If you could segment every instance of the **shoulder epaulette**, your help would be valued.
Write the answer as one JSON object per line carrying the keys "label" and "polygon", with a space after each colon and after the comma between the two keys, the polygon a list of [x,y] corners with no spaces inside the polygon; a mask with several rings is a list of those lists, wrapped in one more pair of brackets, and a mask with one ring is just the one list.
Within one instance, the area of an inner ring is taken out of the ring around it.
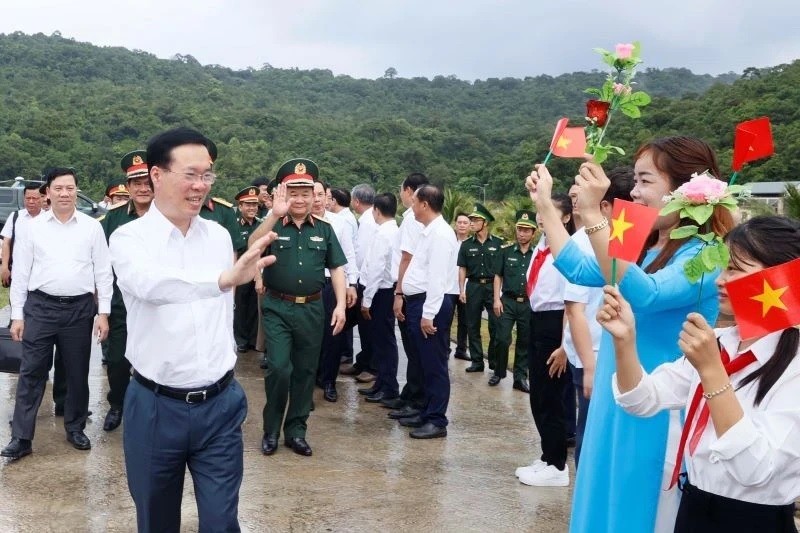
{"label": "shoulder epaulette", "polygon": [[513,242],[509,242],[511,243],[508,243],[501,245],[501,248],[504,249],[511,247],[516,243]]}
{"label": "shoulder epaulette", "polygon": [[226,200],[218,197],[212,197],[212,200],[217,203],[224,206],[231,208],[233,208],[233,204],[232,204]]}
{"label": "shoulder epaulette", "polygon": [[311,216],[315,219],[326,223],[330,225],[330,222],[324,218],[312,214]]}
{"label": "shoulder epaulette", "polygon": [[96,219],[98,222],[102,222],[106,217],[106,215],[104,214],[102,215]]}

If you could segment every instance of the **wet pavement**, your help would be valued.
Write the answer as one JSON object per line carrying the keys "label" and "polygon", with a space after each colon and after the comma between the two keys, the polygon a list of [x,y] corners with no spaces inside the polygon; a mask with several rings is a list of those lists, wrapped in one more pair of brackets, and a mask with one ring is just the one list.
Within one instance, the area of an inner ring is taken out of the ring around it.
{"label": "wet pavement", "polygon": [[[298,456],[283,446],[271,457],[261,455],[261,410],[264,404],[263,377],[258,365],[258,353],[240,354],[235,373],[248,396],[250,412],[244,426],[245,469],[238,513],[243,531],[516,531],[553,532],[567,530],[572,488],[534,488],[520,484],[514,476],[515,467],[529,463],[540,452],[526,394],[513,390],[510,376],[495,388],[487,385],[488,374],[465,374],[466,361],[450,359],[452,387],[447,438],[428,441],[409,439],[407,430],[385,416],[389,410],[364,402],[353,379],[342,375],[337,383],[339,402],[325,402],[319,389],[315,391],[316,408],[309,420],[308,440],[315,454],[309,458]],[[88,452],[77,451],[64,438],[63,419],[54,417],[50,382],[39,412],[33,454],[16,462],[0,461],[0,532],[52,531],[101,532],[135,531],[135,509],[127,489],[120,429],[110,433],[102,431],[107,385],[98,347],[93,351],[90,375],[90,409],[94,412],[85,430],[94,447]],[[0,447],[10,441],[10,426],[4,422],[12,417],[17,376],[0,373]],[[196,531],[198,526],[191,479],[187,471],[184,494],[182,531]],[[401,373],[407,366],[401,353]]]}

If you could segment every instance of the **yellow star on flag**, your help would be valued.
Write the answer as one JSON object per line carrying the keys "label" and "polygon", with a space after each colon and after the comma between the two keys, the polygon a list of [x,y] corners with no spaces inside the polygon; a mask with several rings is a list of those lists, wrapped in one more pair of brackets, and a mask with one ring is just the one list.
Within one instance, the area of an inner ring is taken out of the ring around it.
{"label": "yellow star on flag", "polygon": [[762,318],[765,317],[772,307],[776,307],[783,310],[788,310],[784,303],[782,302],[781,297],[788,287],[785,287],[774,289],[770,286],[766,278],[763,282],[763,291],[761,294],[751,297],[752,300],[761,302],[762,306]]}
{"label": "yellow star on flag", "polygon": [[624,233],[635,225],[634,224],[625,220],[625,208],[620,211],[619,217],[615,219],[612,219],[612,230],[609,242],[615,239],[619,240],[619,242],[624,244]]}
{"label": "yellow star on flag", "polygon": [[556,144],[557,148],[562,148],[566,149],[572,141],[571,139],[563,135],[561,135],[558,140]]}

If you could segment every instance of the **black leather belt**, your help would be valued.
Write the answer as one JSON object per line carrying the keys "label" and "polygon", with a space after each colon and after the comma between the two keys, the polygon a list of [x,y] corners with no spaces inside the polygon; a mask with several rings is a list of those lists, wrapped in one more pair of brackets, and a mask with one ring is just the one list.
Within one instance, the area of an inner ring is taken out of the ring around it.
{"label": "black leather belt", "polygon": [[146,378],[134,370],[133,375],[137,382],[157,394],[165,396],[174,399],[184,401],[189,404],[194,404],[201,403],[214,397],[223,391],[230,383],[234,376],[234,371],[230,370],[218,381],[202,389],[183,389],[164,386]]}
{"label": "black leather belt", "polygon": [[506,292],[502,295],[514,300],[519,303],[521,303],[527,301],[528,299],[526,296],[522,295],[518,295],[514,293]]}
{"label": "black leather belt", "polygon": [[268,288],[267,293],[268,295],[274,298],[292,302],[298,304],[302,304],[318,300],[321,296],[321,291],[310,295],[300,296],[285,294]]}
{"label": "black leather belt", "polygon": [[90,293],[87,293],[79,295],[71,296],[59,296],[51,295],[40,290],[37,289],[31,292],[46,299],[60,303],[72,303],[84,298],[91,296],[94,296]]}
{"label": "black leather belt", "polygon": [[426,297],[426,293],[417,293],[419,294],[405,295],[404,297],[406,301],[413,301],[423,299]]}
{"label": "black leather belt", "polygon": [[487,284],[493,282],[494,278],[469,278],[469,281],[474,282],[480,284]]}

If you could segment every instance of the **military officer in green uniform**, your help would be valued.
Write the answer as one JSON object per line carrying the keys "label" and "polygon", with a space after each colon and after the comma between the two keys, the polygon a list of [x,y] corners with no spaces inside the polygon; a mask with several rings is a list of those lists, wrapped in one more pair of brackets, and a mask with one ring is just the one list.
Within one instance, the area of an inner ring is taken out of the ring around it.
{"label": "military officer in green uniform", "polygon": [[490,234],[490,223],[495,219],[484,205],[476,203],[474,210],[469,216],[473,236],[468,238],[461,243],[458,255],[460,302],[465,303],[469,350],[472,363],[465,372],[484,372],[484,353],[481,336],[481,322],[482,312],[486,309],[488,316],[489,344],[487,355],[490,369],[495,369],[497,350],[496,331],[498,320],[493,311],[493,288],[495,259],[503,243],[501,238]]}
{"label": "military officer in green uniform", "polygon": [[[256,280],[236,287],[234,298],[234,334],[238,353],[244,353],[255,348],[258,330],[258,317],[256,283],[263,288],[263,282],[260,275]],[[240,256],[246,251],[248,238],[262,221],[256,214],[259,203],[259,192],[257,187],[250,186],[241,190],[236,196],[239,214],[238,218],[239,230],[246,246],[236,251]]]}
{"label": "military officer in green uniform", "polygon": [[[126,319],[127,315],[121,292],[117,286],[115,277],[109,322],[109,332],[107,340],[106,367],[109,384],[107,399],[110,407],[104,421],[103,429],[110,432],[121,424],[124,397],[129,382],[131,366],[125,356],[127,337]],[[130,193],[130,200],[112,207],[100,220],[107,240],[117,228],[143,215],[148,211],[153,199],[153,192],[145,159],[147,151],[137,150],[123,156],[121,166],[126,175],[126,188]]]}
{"label": "military officer in green uniform", "polygon": [[531,309],[526,290],[526,275],[533,253],[531,244],[536,227],[535,222],[535,212],[517,210],[515,229],[516,243],[503,246],[497,258],[493,288],[493,314],[498,317],[497,338],[498,351],[494,374],[489,378],[488,385],[495,386],[507,375],[508,358],[512,335],[512,328],[517,325],[513,374],[514,379],[513,388],[528,393],[529,389],[527,382],[527,356]]}
{"label": "military officer in green uniform", "polygon": [[275,454],[282,425],[285,439],[284,444],[300,455],[310,456],[312,451],[305,439],[324,327],[324,313],[321,291],[325,283],[324,268],[329,269],[336,302],[332,316],[333,334],[338,334],[345,325],[346,289],[344,268],[346,258],[330,224],[311,215],[314,182],[318,177],[318,165],[307,159],[293,159],[282,165],[276,174],[279,184],[274,191],[272,212],[250,237],[252,243],[272,229],[278,236],[264,253],[276,256],[276,262],[263,270],[265,293],[262,303],[263,322],[266,339],[265,389],[267,400],[263,412],[264,432],[261,451],[266,455]]}
{"label": "military officer in green uniform", "polygon": [[232,204],[224,199],[217,197],[208,197],[204,203],[199,214],[204,219],[215,221],[224,227],[230,234],[234,251],[237,252],[242,249],[247,247],[247,241],[242,236],[239,229],[239,225],[236,212]]}
{"label": "military officer in green uniform", "polygon": [[110,180],[106,189],[105,195],[109,200],[109,208],[126,203],[130,200],[130,194],[127,188],[127,182],[126,178],[122,177],[120,178],[114,178]]}
{"label": "military officer in green uniform", "polygon": [[251,185],[257,187],[259,191],[259,195],[258,197],[259,203],[256,217],[263,219],[267,216],[269,211],[272,207],[272,190],[274,186],[274,179],[272,182],[265,177],[258,177],[252,181]]}

